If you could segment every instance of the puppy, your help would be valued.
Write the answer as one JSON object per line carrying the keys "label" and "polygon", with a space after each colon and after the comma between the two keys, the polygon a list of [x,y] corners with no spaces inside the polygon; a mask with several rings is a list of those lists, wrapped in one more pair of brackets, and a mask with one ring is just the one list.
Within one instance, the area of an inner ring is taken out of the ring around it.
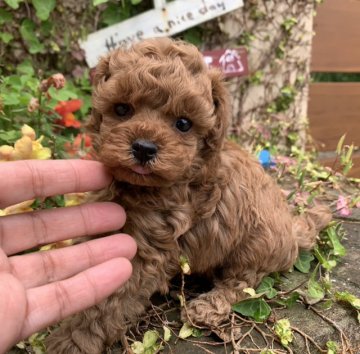
{"label": "puppy", "polygon": [[155,292],[167,293],[170,279],[180,272],[179,256],[188,257],[192,272],[212,276],[215,288],[187,303],[187,313],[181,314],[186,321],[188,315],[193,323],[206,326],[216,326],[228,318],[232,304],[244,298],[244,288],[257,286],[265,274],[288,270],[296,260],[300,248],[309,250],[314,244],[318,231],[330,222],[330,215],[326,208],[318,207],[301,216],[292,216],[280,190],[259,164],[236,144],[225,140],[229,118],[229,100],[219,72],[207,68],[199,51],[192,45],[165,38],[144,41],[127,50],[118,49],[101,59],[96,69],[92,116],[89,124],[99,160],[106,165],[114,176],[113,201],[123,205],[127,213],[127,221],[123,231],[133,236],[137,242],[138,251],[133,263],[133,275],[126,285],[100,304],[65,321],[47,340],[48,353],[102,353],[106,347],[118,340],[128,324],[134,323],[145,310],[151,296]]}

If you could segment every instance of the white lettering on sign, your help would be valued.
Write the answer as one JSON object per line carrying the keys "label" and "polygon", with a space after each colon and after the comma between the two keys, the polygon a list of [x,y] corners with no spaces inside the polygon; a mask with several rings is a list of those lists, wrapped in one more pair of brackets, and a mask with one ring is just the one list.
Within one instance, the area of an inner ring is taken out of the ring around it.
{"label": "white lettering on sign", "polygon": [[121,46],[128,46],[146,38],[166,36],[170,36],[183,31],[189,28],[234,10],[243,6],[243,0],[176,0],[169,3],[162,9],[156,8],[124,21],[96,32],[89,35],[86,41],[80,41],[80,47],[85,50],[87,64],[93,68],[97,63],[100,56],[105,54],[109,51]]}

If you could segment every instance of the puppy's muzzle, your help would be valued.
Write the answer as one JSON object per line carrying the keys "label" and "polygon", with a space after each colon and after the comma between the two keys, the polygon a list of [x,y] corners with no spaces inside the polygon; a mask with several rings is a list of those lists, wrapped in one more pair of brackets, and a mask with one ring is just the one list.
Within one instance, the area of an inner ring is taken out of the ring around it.
{"label": "puppy's muzzle", "polygon": [[152,142],[147,140],[139,139],[137,139],[132,145],[132,154],[141,165],[144,165],[155,158],[158,151],[158,147]]}

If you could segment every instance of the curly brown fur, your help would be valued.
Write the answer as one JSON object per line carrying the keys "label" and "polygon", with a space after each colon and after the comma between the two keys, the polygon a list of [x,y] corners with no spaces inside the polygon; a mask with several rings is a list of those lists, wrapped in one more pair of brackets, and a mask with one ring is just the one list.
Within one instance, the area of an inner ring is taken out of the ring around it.
{"label": "curly brown fur", "polygon": [[[158,291],[166,294],[170,279],[180,272],[179,263],[180,254],[188,257],[193,272],[212,276],[215,284],[213,289],[188,303],[187,314],[195,324],[210,326],[218,325],[229,316],[231,305],[244,297],[243,288],[256,286],[266,274],[277,271],[286,271],[292,266],[298,254],[299,247],[312,248],[317,232],[330,221],[330,213],[321,207],[302,216],[293,217],[278,187],[253,158],[236,144],[225,141],[229,115],[228,96],[218,72],[207,69],[201,55],[194,46],[169,39],[145,40],[127,50],[116,50],[100,61],[96,71],[96,84],[93,96],[93,112],[90,124],[99,158],[111,171],[116,181],[113,187],[114,201],[123,205],[127,212],[127,222],[123,231],[134,236],[138,245],[138,253],[133,262],[133,275],[126,285],[101,304],[67,320],[47,340],[48,353],[100,353],[120,337],[127,325],[133,323],[145,310],[151,295]],[[133,142],[140,138],[157,146],[156,157],[140,164],[133,151]],[[190,119],[193,125],[189,131],[181,133],[175,124],[181,117]],[[126,116],[118,117],[114,106],[124,102],[131,108]]]}

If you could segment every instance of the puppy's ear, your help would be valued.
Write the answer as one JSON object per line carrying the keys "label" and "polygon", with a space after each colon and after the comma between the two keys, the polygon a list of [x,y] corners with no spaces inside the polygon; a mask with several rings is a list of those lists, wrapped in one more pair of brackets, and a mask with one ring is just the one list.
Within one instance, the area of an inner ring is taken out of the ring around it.
{"label": "puppy's ear", "polygon": [[108,55],[101,58],[100,59],[95,69],[95,73],[93,79],[93,83],[95,86],[99,83],[108,80],[110,76],[109,61],[110,63],[110,55]]}
{"label": "puppy's ear", "polygon": [[211,81],[212,87],[212,94],[214,105],[214,110],[216,117],[216,121],[215,125],[208,135],[205,140],[206,147],[211,151],[215,152],[220,151],[223,145],[224,141],[227,131],[229,120],[229,96],[228,92],[225,87],[222,79],[222,75],[219,71],[215,70],[209,70],[209,77]]}
{"label": "puppy's ear", "polygon": [[[93,89],[93,95],[92,99],[95,100],[97,99],[97,95],[95,93],[99,84],[103,82],[108,80],[110,76],[109,61],[110,63],[110,53],[109,55],[102,57],[97,65],[92,79],[92,83],[94,87]],[[91,114],[90,118],[86,125],[87,131],[94,136],[99,132],[102,119],[102,115],[93,108]]]}

